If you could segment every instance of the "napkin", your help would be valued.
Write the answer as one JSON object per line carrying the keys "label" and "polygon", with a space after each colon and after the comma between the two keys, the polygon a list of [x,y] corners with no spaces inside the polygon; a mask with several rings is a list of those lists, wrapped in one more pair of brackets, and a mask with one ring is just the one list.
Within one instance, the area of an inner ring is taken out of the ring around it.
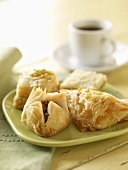
{"label": "napkin", "polygon": [[15,64],[21,59],[22,55],[19,49],[15,47],[4,47],[0,49],[0,78],[2,75],[3,77],[5,73],[9,72],[14,65]]}
{"label": "napkin", "polygon": [[54,149],[49,147],[44,147],[32,145],[22,140],[18,137],[14,133],[11,129],[6,120],[0,120],[0,170],[47,170],[50,168],[52,156]]}
{"label": "napkin", "polygon": [[[15,47],[2,47],[4,48],[0,48],[0,103],[1,103],[4,96],[11,90],[15,88],[16,81],[15,83],[14,80],[12,70],[13,66],[21,59],[22,55],[19,49]],[[1,109],[1,104],[0,107]]]}
{"label": "napkin", "polygon": [[[54,148],[52,148],[37,146],[30,144],[22,140],[14,133],[6,120],[2,111],[2,109],[0,106],[0,170],[48,170],[50,167],[52,157],[54,150]],[[0,49],[0,101],[2,106],[2,101],[5,95],[11,90],[15,88],[16,84],[15,78],[15,74],[12,71],[13,66],[19,61],[22,56],[22,55],[19,49],[15,47],[5,47]]]}

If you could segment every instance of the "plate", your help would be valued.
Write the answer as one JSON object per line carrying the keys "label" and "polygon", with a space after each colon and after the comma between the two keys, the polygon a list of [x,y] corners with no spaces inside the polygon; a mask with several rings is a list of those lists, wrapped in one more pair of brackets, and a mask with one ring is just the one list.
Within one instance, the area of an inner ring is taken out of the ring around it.
{"label": "plate", "polygon": [[[13,107],[13,99],[15,94],[15,90],[12,91],[6,95],[2,103],[4,114],[8,122],[15,133],[22,139],[27,142],[35,145],[51,147],[63,147],[77,145],[85,143],[88,143],[105,139],[115,137],[121,135],[122,135],[128,132],[128,124],[127,122],[119,123],[109,128],[103,130],[92,132],[79,132],[72,122],[70,123],[69,128],[66,129],[51,137],[44,138],[36,134],[32,131],[30,130],[20,121],[21,117],[21,110],[17,110],[17,109]],[[121,98],[123,97],[120,92],[117,91],[114,87],[109,84],[107,84],[103,87],[102,91],[106,91],[114,95],[119,98]]]}
{"label": "plate", "polygon": [[56,49],[53,53],[53,58],[55,62],[65,68],[70,69],[68,70],[73,70],[81,68],[81,69],[95,71],[104,72],[108,72],[118,68],[122,66],[128,62],[128,45],[118,42],[116,42],[116,49],[114,53],[109,57],[108,56],[109,60],[107,59],[104,63],[103,61],[102,65],[93,67],[80,64],[78,62],[75,58],[71,53],[69,46],[69,44],[65,44]]}

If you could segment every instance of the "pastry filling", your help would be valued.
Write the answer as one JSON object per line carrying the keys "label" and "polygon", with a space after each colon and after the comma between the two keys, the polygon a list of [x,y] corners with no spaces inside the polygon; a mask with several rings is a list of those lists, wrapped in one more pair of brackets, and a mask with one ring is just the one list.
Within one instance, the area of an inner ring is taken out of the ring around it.
{"label": "pastry filling", "polygon": [[48,104],[50,102],[46,101],[43,101],[42,104],[43,111],[44,117],[45,122],[43,123],[46,123],[48,119],[49,114],[48,114],[47,110]]}

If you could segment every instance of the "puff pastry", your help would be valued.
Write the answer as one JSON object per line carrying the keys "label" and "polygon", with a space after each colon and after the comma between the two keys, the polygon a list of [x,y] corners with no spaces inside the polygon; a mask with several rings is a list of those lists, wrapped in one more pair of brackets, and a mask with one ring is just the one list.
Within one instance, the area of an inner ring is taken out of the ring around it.
{"label": "puff pastry", "polygon": [[85,89],[87,90],[80,89],[76,90],[61,90],[66,93],[67,101],[70,114],[73,121],[77,128],[81,131],[86,131],[91,130],[89,131],[94,131],[98,129],[102,129],[110,127],[115,124],[119,122],[124,120],[128,120],[128,102],[125,101],[117,98],[112,95],[105,92],[102,92],[93,90]]}
{"label": "puff pastry", "polygon": [[53,72],[45,70],[46,69],[38,70],[35,69],[29,72],[26,72],[21,75],[17,84],[16,91],[16,96],[15,94],[13,105],[18,109],[23,109],[24,105],[25,104],[28,97],[33,87],[41,87],[43,89],[47,88],[47,92],[51,92],[58,91],[59,83],[56,76]]}
{"label": "puff pastry", "polygon": [[46,93],[46,88],[44,91],[40,88],[35,88],[37,87],[33,88],[27,101],[22,112],[21,118],[21,122],[23,122],[29,129],[33,131],[37,134],[44,137],[51,136],[61,131],[69,126],[70,118],[70,116],[67,105],[66,97],[65,93],[59,92],[61,93],[56,92],[52,93]]}
{"label": "puff pastry", "polygon": [[101,73],[99,73],[92,71],[86,71],[78,69],[77,69],[71,73],[62,83],[60,86],[61,89],[79,89],[77,88],[88,89],[99,90],[107,81],[107,76]]}

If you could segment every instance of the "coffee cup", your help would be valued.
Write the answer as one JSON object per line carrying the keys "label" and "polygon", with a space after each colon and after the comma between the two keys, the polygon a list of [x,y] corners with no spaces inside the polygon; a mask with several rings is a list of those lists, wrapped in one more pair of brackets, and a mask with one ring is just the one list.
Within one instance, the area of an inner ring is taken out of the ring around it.
{"label": "coffee cup", "polygon": [[109,60],[115,50],[116,45],[111,36],[112,27],[112,23],[110,21],[101,19],[81,19],[83,20],[78,20],[73,22],[69,24],[69,44],[72,56],[76,59],[78,63],[83,65],[90,66],[97,66],[102,65],[105,61]]}

